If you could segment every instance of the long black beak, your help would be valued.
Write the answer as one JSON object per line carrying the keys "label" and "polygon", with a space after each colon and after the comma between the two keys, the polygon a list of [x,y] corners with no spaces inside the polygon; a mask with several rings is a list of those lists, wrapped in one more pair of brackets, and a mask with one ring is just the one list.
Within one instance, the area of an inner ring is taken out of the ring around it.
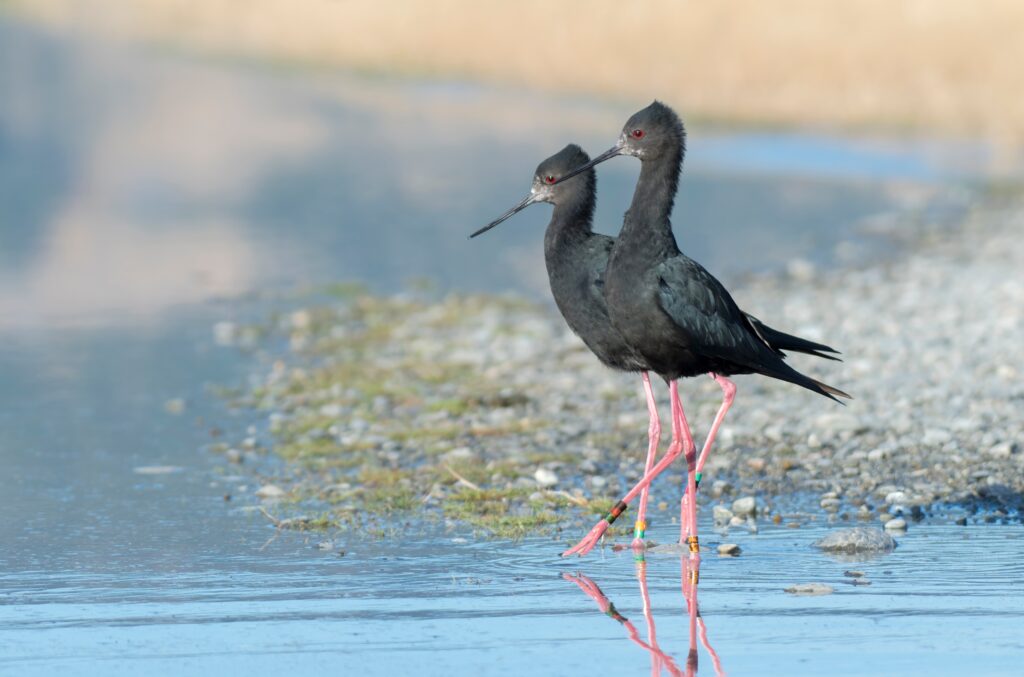
{"label": "long black beak", "polygon": [[594,158],[589,162],[573,170],[556,180],[553,185],[557,185],[590,169],[600,163],[619,155],[623,154],[623,145],[620,143],[603,153]]}
{"label": "long black beak", "polygon": [[487,225],[471,234],[469,238],[473,238],[495,227],[512,216],[541,199],[536,193],[531,193],[518,204]]}

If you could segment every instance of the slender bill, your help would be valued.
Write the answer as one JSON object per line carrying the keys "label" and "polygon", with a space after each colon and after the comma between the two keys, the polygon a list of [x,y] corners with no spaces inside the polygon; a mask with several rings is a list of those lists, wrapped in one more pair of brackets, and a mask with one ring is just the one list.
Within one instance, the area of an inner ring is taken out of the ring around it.
{"label": "slender bill", "polygon": [[518,204],[487,225],[471,234],[468,238],[473,238],[495,227],[515,214],[536,202],[540,201],[541,197],[538,193],[531,193]]}
{"label": "slender bill", "polygon": [[609,150],[597,156],[587,163],[569,172],[558,179],[553,185],[557,185],[590,169],[600,163],[617,156],[623,154],[624,145],[620,142]]}

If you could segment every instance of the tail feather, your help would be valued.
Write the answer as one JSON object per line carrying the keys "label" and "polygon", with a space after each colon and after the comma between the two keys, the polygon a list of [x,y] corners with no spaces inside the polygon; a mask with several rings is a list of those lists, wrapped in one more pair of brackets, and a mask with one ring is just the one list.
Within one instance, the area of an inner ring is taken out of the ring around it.
{"label": "tail feather", "polygon": [[845,404],[836,398],[853,399],[851,395],[837,388],[811,378],[799,372],[784,362],[782,358],[778,358],[771,364],[761,364],[754,367],[755,372],[800,386],[824,396],[840,404]]}
{"label": "tail feather", "polygon": [[[830,360],[841,361],[841,359],[833,356],[841,353],[829,346],[815,342],[782,332],[766,325],[753,316],[746,314],[747,318],[753,326],[757,334],[772,348],[777,351],[791,351],[803,353]],[[833,353],[829,355],[823,353]]]}

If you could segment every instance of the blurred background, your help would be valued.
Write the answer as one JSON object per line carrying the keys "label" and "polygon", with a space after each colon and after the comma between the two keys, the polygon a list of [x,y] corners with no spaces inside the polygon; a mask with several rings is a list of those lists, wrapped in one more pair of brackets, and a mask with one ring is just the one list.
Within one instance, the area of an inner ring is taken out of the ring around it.
{"label": "blurred background", "polygon": [[[545,209],[535,208],[485,242],[468,243],[463,236],[520,199],[538,162],[573,140],[595,154],[610,145],[627,115],[657,97],[679,109],[691,128],[687,174],[676,222],[687,250],[725,277],[801,259],[823,264],[876,254],[863,226],[891,210],[919,209],[940,181],[1019,176],[1024,129],[1023,6],[1011,1],[790,2],[651,2],[379,3],[337,0],[188,1],[8,0],[0,4],[0,326],[151,321],[178,304],[278,285],[357,279],[388,292],[425,277],[445,288],[524,291],[542,297],[547,286],[539,253]],[[638,169],[625,161],[602,166],[597,229],[615,232]],[[738,253],[727,245],[740,237],[753,245]]]}

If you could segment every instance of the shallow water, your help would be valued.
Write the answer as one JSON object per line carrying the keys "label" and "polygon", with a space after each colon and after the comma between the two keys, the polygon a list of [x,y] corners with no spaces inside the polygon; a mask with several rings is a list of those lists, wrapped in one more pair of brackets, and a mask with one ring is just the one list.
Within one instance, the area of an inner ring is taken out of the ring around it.
{"label": "shallow water", "polygon": [[[560,561],[556,542],[544,539],[513,543],[466,542],[451,533],[397,543],[347,542],[343,554],[316,550],[313,539],[284,535],[262,550],[226,545],[231,557],[207,555],[173,571],[106,572],[83,569],[73,575],[5,574],[2,584],[9,592],[0,607],[0,665],[22,674],[80,673],[147,674],[290,671],[301,675],[330,670],[357,670],[361,674],[583,674],[594,671],[636,675],[649,669],[652,654],[628,638],[628,628],[606,615],[564,573],[590,577],[645,641],[648,634],[632,552],[607,552],[582,560]],[[699,586],[699,607],[710,645],[727,674],[848,675],[1019,674],[1024,606],[1019,554],[1024,538],[1021,527],[964,528],[946,525],[918,525],[902,538],[895,553],[860,562],[839,561],[809,547],[822,528],[765,527],[758,535],[730,534],[744,549],[737,559],[704,555]],[[690,642],[687,607],[681,591],[681,560],[676,554],[647,554],[646,578],[659,648],[685,670]],[[783,593],[789,585],[814,581],[833,586],[835,593],[815,598]],[[711,656],[702,645],[698,650],[699,674],[717,674]],[[871,585],[853,585],[845,570],[861,570]],[[672,538],[669,526],[652,534]]]}
{"label": "shallow water", "polygon": [[[257,469],[230,469],[206,450],[214,427],[236,439],[251,421],[223,410],[206,385],[241,383],[251,367],[244,355],[215,345],[210,326],[219,319],[265,315],[266,305],[240,296],[251,290],[355,278],[387,291],[423,275],[454,289],[545,292],[539,237],[548,212],[539,207],[480,242],[462,237],[519,199],[537,162],[574,137],[596,152],[610,144],[629,107],[475,87],[281,72],[53,35],[0,17],[0,382],[0,457],[4,466],[0,532],[0,674],[162,674],[348,670],[368,674],[636,672],[650,668],[650,656],[562,574],[579,570],[594,580],[645,636],[632,556],[624,553],[563,563],[553,542],[480,543],[458,532],[391,542],[341,541],[345,556],[315,548],[318,537],[276,532],[252,508]],[[735,561],[706,556],[699,596],[710,640],[730,673],[1010,674],[1021,648],[1020,526],[959,527],[914,525],[895,553],[862,566],[873,586],[844,586],[844,567],[808,548],[816,530],[765,529],[756,537],[736,535],[745,552]],[[888,210],[921,207],[973,162],[978,149],[871,143],[802,135],[726,134],[694,134],[683,194],[686,249],[725,276],[784,265],[795,256],[831,266],[878,250],[858,228]],[[648,577],[661,648],[685,667],[688,642],[678,557],[650,555]],[[617,222],[637,169],[624,161],[601,172],[601,224]],[[818,598],[791,598],[780,589],[810,579],[836,584],[836,594]],[[136,469],[171,465],[172,473],[140,474]],[[700,671],[713,675],[713,663],[700,653]],[[744,240],[746,259],[729,244]],[[182,413],[165,409],[180,398]]]}

